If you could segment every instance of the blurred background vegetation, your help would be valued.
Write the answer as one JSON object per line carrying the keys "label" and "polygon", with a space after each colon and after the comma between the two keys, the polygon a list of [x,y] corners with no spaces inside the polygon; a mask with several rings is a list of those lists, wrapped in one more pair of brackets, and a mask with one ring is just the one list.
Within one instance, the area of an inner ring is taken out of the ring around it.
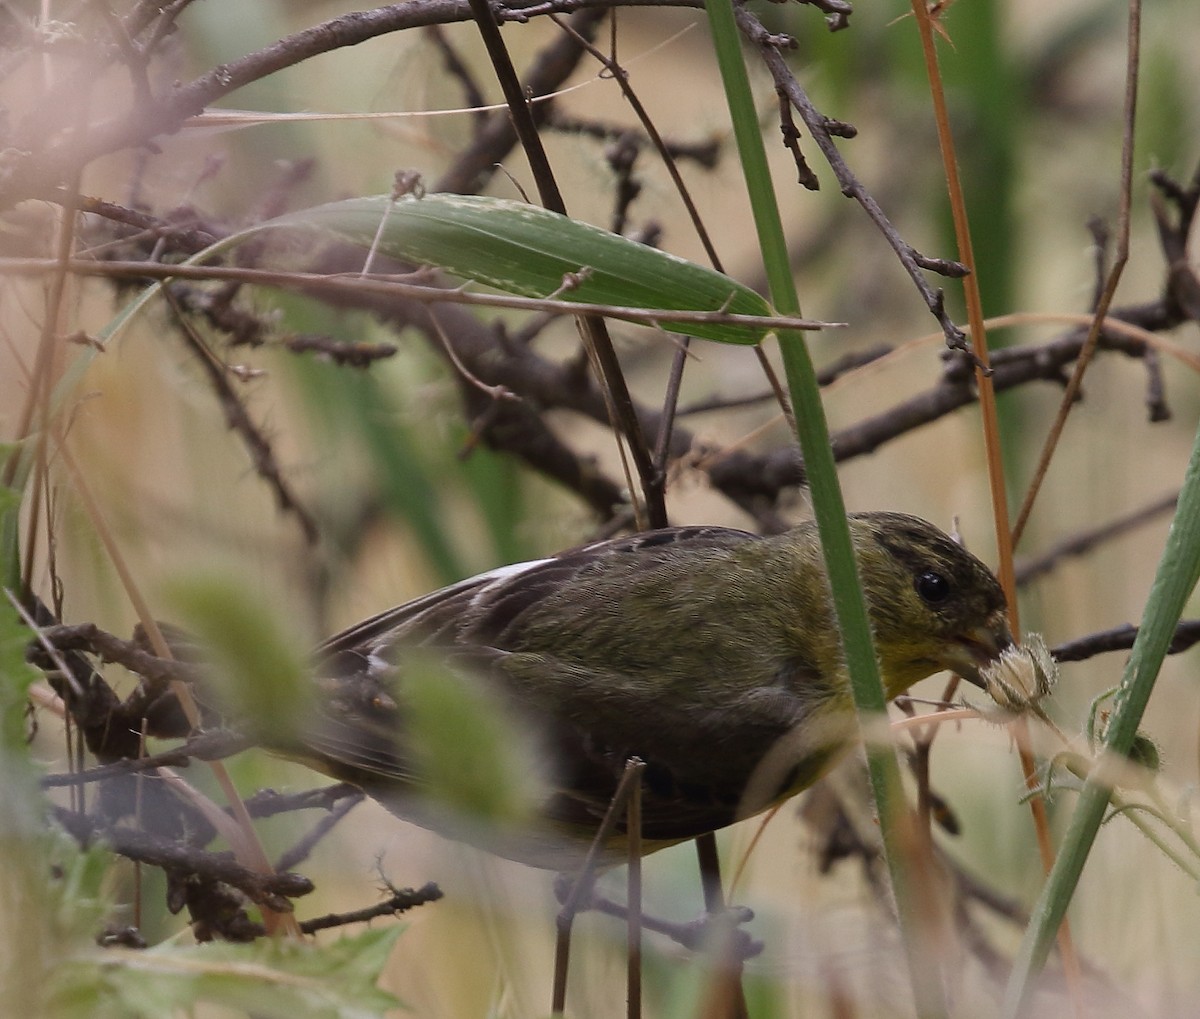
{"label": "blurred background vegetation", "polygon": [[[472,355],[472,371],[519,393],[527,420],[510,421],[448,362],[441,344],[410,310],[257,287],[180,283],[180,310],[155,299],[100,352],[92,346],[145,284],[69,274],[56,304],[53,277],[13,260],[53,258],[71,191],[121,207],[67,217],[78,257],[177,259],[224,235],[289,209],[390,190],[397,170],[416,170],[429,189],[469,164],[470,145],[507,115],[473,108],[503,101],[464,5],[409,0],[430,22],[310,56],[216,96],[205,116],[152,126],[169,99],[216,69],[349,12],[326,2],[123,4],[42,2],[0,6],[0,130],[10,135],[0,156],[0,414],[5,442],[25,437],[52,404],[72,455],[156,617],[171,618],[171,585],[214,574],[246,603],[268,608],[281,642],[301,650],[360,618],[482,569],[552,552],[629,524],[611,428],[557,383],[581,357],[573,321],[460,308],[495,349],[533,358]],[[1053,344],[1069,327],[1048,316],[1088,312],[1098,280],[1095,220],[1116,229],[1128,7],[1114,1],[959,0],[940,9],[941,51],[987,315],[1042,312],[991,336],[993,348]],[[1200,10],[1189,0],[1159,0],[1143,23],[1130,252],[1115,306],[1171,311],[1151,326],[1175,347],[1102,350],[1087,377],[1017,555],[1030,561],[1068,539],[1162,502],[1177,489],[1197,423],[1196,326],[1172,290],[1152,207],[1154,170],[1188,188],[1200,156]],[[317,889],[296,903],[305,918],[374,902],[382,877],[400,887],[437,882],[446,898],[409,913],[394,946],[380,982],[421,1016],[531,1016],[548,1012],[555,907],[549,878],[405,825],[368,801],[320,841],[302,868]],[[905,1015],[908,1005],[894,927],[870,866],[838,855],[818,790],[771,821],[731,896],[756,911],[750,930],[766,947],[745,973],[752,1015]],[[840,188],[805,130],[799,143],[822,188],[797,187],[770,77],[747,48],[805,313],[847,325],[810,338],[818,369],[886,347],[897,353],[837,377],[824,401],[834,436],[934,389],[948,367],[941,332],[877,230]],[[796,40],[787,60],[819,110],[858,129],[839,149],[908,242],[928,256],[955,257],[924,65],[905,4],[860,4],[845,31],[829,33],[816,6],[753,4],[765,25]],[[1200,1001],[1200,915],[1193,881],[1119,820],[1103,831],[1070,913],[1095,1015],[1192,1015]],[[1004,909],[963,900],[956,1015],[990,1015],[1042,870],[1006,730],[972,721],[937,738],[931,782],[957,819],[958,835],[937,832],[940,847]],[[695,341],[683,376],[678,427],[689,437],[667,465],[670,520],[773,529],[806,513],[787,428],[751,349]],[[64,978],[60,966],[105,923],[136,924],[149,944],[186,942],[187,917],[168,914],[160,872],[55,846],[87,894],[49,887],[34,774],[14,763],[26,807],[8,807],[4,861],[5,973],[32,1003],[52,980],[80,982],[59,1006],[127,1008],[111,975]],[[702,10],[648,3],[614,8],[595,44],[611,46],[678,163],[729,276],[760,287],[761,263]],[[674,187],[614,82],[585,54],[557,88],[541,131],[571,215],[707,263]],[[842,463],[848,507],[910,511],[952,529],[989,562],[996,555],[977,410],[971,404]],[[49,469],[25,493],[20,549],[33,589],[71,621],[128,636],[138,617],[61,458],[48,446]],[[1139,619],[1170,516],[1169,507],[1076,556],[1059,559],[1021,591],[1022,624],[1053,645]],[[1200,693],[1193,654],[1170,659],[1147,715],[1171,801],[1186,814],[1200,763]],[[585,916],[574,948],[568,1014],[606,1017],[624,1012],[624,928],[607,917]],[[1019,502],[1063,387],[1049,378],[1000,395],[1011,501]],[[703,988],[685,950],[652,936],[647,943],[645,1004],[650,1015],[696,1015]],[[648,410],[660,409],[677,342],[658,331],[614,323],[611,330],[633,394]],[[693,852],[681,846],[647,860],[648,911],[688,920],[702,908]],[[1082,733],[1090,701],[1120,679],[1122,655],[1067,665],[1050,711],[1068,733]],[[307,788],[320,780],[290,763],[248,752],[230,762],[240,790]],[[343,269],[344,254],[270,243],[229,256],[229,264]],[[566,37],[546,16],[503,28],[520,75]],[[497,173],[476,166],[485,193],[514,199],[533,192],[528,163],[511,145]],[[39,772],[69,767],[61,722],[41,700],[32,747]],[[259,825],[272,859],[307,831],[313,815],[288,815]],[[727,875],[744,861],[754,822],[720,834]],[[523,441],[533,428],[566,451],[576,483]],[[936,278],[957,321],[963,316],[959,284]],[[1039,1008],[1065,1015],[1053,972]],[[218,985],[215,999],[271,1010]],[[1070,811],[1070,792],[1050,801],[1052,820]],[[231,394],[223,407],[212,382],[214,364]],[[229,427],[230,398],[253,426]],[[85,357],[87,369],[66,388],[57,382]],[[833,784],[852,799],[852,770]],[[914,691],[936,699],[944,678]],[[193,1007],[163,991],[166,1008]],[[604,882],[620,898],[620,871]]]}

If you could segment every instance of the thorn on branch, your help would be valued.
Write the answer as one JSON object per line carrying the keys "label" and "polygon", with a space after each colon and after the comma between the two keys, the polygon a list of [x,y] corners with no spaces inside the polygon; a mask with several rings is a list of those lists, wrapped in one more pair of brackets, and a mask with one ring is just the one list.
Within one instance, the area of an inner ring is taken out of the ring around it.
{"label": "thorn on branch", "polygon": [[[1195,211],[1197,200],[1200,194],[1197,190],[1196,177],[1189,188],[1184,188],[1162,169],[1150,171],[1150,179],[1163,195],[1175,205],[1183,215],[1192,215]],[[1200,176],[1200,168],[1196,173]]]}
{"label": "thorn on branch", "polygon": [[819,180],[806,161],[799,147],[798,142],[801,135],[793,116],[792,105],[785,91],[778,89],[777,93],[779,101],[780,115],[780,128],[784,145],[791,153],[797,169],[798,183],[809,191],[819,191]]}
{"label": "thorn on branch", "polygon": [[915,262],[922,268],[936,273],[944,277],[957,279],[966,277],[970,272],[967,266],[960,262],[953,260],[926,256],[911,248],[910,253]]}
{"label": "thorn on branch", "polygon": [[830,32],[836,32],[849,27],[849,18],[853,11],[852,4],[843,0],[798,0],[799,3],[813,6],[826,13],[825,22]]}
{"label": "thorn on branch", "polygon": [[548,300],[560,299],[565,294],[575,291],[593,275],[594,270],[588,266],[583,266],[578,271],[564,273],[559,287],[548,296]]}
{"label": "thorn on branch", "polygon": [[1166,400],[1164,376],[1162,372],[1160,355],[1156,349],[1148,347],[1141,358],[1146,372],[1146,403],[1150,423],[1160,423],[1172,419],[1172,413]]}
{"label": "thorn on branch", "polygon": [[297,334],[283,339],[283,347],[294,353],[314,353],[339,366],[358,368],[366,368],[375,362],[394,356],[399,348],[395,344],[345,341],[324,334]]}
{"label": "thorn on branch", "polygon": [[937,288],[929,305],[931,311],[938,320],[943,330],[948,350],[965,355],[973,368],[990,377],[993,370],[981,361],[968,344],[965,333],[950,319],[945,310],[945,297],[943,289]]}
{"label": "thorn on branch", "polygon": [[391,196],[393,201],[405,196],[411,196],[418,199],[424,197],[426,190],[421,173],[413,169],[400,169],[394,175]]}
{"label": "thorn on branch", "polygon": [[832,136],[849,140],[857,137],[858,132],[856,127],[850,123],[827,116],[823,116],[823,121],[827,132]]}
{"label": "thorn on branch", "polygon": [[[1162,251],[1167,264],[1167,295],[1191,321],[1200,322],[1200,281],[1188,258],[1188,241],[1200,198],[1200,164],[1186,190],[1162,171],[1154,171],[1150,178],[1160,191],[1150,197]],[[1164,201],[1170,201],[1177,209],[1177,222],[1172,222]]]}
{"label": "thorn on branch", "polygon": [[1104,292],[1109,271],[1109,257],[1110,233],[1107,223],[1099,217],[1091,217],[1087,224],[1087,228],[1093,239],[1095,258],[1095,282],[1091,304],[1091,309],[1094,313],[1100,303]]}

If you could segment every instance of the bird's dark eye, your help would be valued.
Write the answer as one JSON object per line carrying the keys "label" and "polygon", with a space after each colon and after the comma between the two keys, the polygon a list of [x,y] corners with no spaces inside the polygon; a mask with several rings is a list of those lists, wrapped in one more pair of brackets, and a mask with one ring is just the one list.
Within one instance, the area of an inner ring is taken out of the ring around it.
{"label": "bird's dark eye", "polygon": [[932,570],[927,570],[917,575],[915,582],[915,588],[918,594],[927,604],[934,605],[943,602],[951,595],[951,582],[942,574]]}

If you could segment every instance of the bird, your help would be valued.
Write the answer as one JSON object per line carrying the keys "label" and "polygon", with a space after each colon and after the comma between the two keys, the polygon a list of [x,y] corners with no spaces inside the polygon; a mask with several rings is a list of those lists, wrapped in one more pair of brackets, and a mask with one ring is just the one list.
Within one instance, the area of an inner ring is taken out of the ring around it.
{"label": "bird", "polygon": [[[812,784],[855,742],[855,714],[816,523],[811,520],[771,537],[722,526],[676,526],[595,542],[548,557],[494,569],[386,610],[328,639],[314,654],[318,691],[311,717],[273,749],[359,787],[400,817],[531,866],[567,871],[578,865],[597,831],[629,759],[642,761],[640,850],[645,854],[711,832],[768,809]],[[1012,644],[1003,590],[988,566],[935,526],[915,515],[866,511],[847,515],[886,693],[890,700],[927,675],[950,670],[981,686],[980,671]],[[439,664],[450,681],[469,682],[513,725],[513,737],[534,749],[545,777],[531,811],[514,826],[481,824],[436,802],[409,732],[406,681],[414,662]],[[600,851],[610,863],[620,861],[630,841],[622,819]]]}

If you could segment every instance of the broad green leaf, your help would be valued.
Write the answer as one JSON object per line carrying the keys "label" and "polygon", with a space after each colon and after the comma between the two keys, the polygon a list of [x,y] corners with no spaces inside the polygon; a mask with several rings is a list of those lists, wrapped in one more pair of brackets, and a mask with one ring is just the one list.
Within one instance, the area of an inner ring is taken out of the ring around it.
{"label": "broad green leaf", "polygon": [[[386,196],[351,199],[310,208],[272,220],[267,226],[308,226],[331,232],[351,242],[407,262],[438,267],[451,274],[521,296],[651,309],[771,315],[771,307],[759,294],[723,274],[612,233],[529,204],[484,196],[433,194],[419,198],[407,196],[395,201]],[[733,343],[758,343],[770,330],[746,326],[662,322],[663,329],[697,337]],[[564,280],[578,276],[579,283],[564,287]]]}
{"label": "broad green leaf", "polygon": [[[185,260],[184,265],[198,265],[266,229],[277,227],[314,227],[402,260],[441,268],[452,275],[491,286],[514,295],[541,299],[553,296],[566,301],[669,311],[723,312],[757,317],[775,314],[763,296],[723,274],[593,226],[524,203],[481,196],[435,194],[418,198],[409,196],[394,202],[388,195],[346,200],[290,213],[225,238]],[[772,329],[747,325],[661,322],[663,329],[695,337],[738,344],[758,344]],[[101,348],[108,346],[159,293],[167,281],[161,280],[148,287],[97,333]],[[77,354],[56,386],[51,402],[51,417],[59,415],[98,348],[90,345]],[[568,274],[582,276],[577,285],[563,287]]]}

